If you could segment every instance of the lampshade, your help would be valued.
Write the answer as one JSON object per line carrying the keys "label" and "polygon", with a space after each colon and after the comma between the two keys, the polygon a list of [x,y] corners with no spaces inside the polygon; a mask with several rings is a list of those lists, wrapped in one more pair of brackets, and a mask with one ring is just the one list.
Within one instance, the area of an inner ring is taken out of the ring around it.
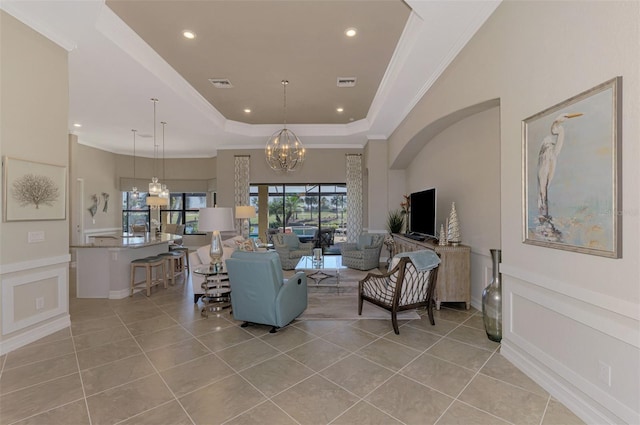
{"label": "lampshade", "polygon": [[146,205],[151,207],[152,208],[157,208],[163,206],[167,206],[169,202],[168,198],[163,198],[156,196],[147,196],[146,199]]}
{"label": "lampshade", "polygon": [[254,206],[236,206],[235,209],[236,215],[236,219],[242,220],[241,234],[245,239],[249,238],[250,232],[250,226],[249,219],[256,217],[256,210]]}
{"label": "lampshade", "polygon": [[198,230],[203,231],[230,231],[235,229],[232,208],[214,207],[216,208],[204,208],[199,210]]}
{"label": "lampshade", "polygon": [[253,218],[257,216],[256,212],[256,208],[253,206],[236,206],[235,209],[235,213],[236,219],[246,219]]}
{"label": "lampshade", "polygon": [[199,210],[199,215],[198,230],[203,231],[212,231],[212,236],[209,255],[210,253],[211,264],[217,268],[222,266],[223,249],[220,231],[225,231],[234,230],[233,212],[232,208],[205,208]]}

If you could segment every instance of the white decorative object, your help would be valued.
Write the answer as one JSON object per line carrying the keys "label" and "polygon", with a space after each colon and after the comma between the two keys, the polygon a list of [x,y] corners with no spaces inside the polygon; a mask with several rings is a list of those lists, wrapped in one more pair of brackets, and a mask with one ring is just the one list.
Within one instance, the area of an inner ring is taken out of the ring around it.
{"label": "white decorative object", "polygon": [[455,206],[455,202],[452,202],[451,210],[449,215],[447,237],[447,242],[454,246],[458,246],[461,242],[460,230],[458,218],[457,213]]}
{"label": "white decorative object", "polygon": [[446,246],[448,242],[447,240],[444,224],[441,224],[438,244],[441,246]]}

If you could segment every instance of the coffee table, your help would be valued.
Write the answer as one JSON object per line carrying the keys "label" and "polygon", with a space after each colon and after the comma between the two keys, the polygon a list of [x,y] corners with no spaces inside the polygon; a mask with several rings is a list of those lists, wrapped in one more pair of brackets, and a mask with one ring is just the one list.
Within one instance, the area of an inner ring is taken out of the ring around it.
{"label": "coffee table", "polygon": [[208,311],[218,311],[231,307],[230,298],[230,290],[228,274],[221,268],[216,267],[212,265],[202,265],[193,270],[194,273],[205,276],[205,282],[201,283],[204,293],[200,299],[205,304],[201,311],[201,316],[208,317]]}
{"label": "coffee table", "polygon": [[326,255],[317,260],[312,256],[302,256],[295,268],[296,271],[304,271],[308,278],[313,279],[317,285],[323,280],[330,277],[336,277],[336,286],[339,285],[340,279],[340,271],[348,268],[342,265],[342,256],[338,255]]}

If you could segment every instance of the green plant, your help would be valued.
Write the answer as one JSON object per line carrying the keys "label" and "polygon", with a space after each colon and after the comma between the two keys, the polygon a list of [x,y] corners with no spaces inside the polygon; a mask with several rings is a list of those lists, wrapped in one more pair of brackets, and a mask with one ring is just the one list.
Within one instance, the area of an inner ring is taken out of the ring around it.
{"label": "green plant", "polygon": [[390,233],[401,233],[404,223],[404,214],[399,210],[392,210],[394,211],[389,211],[387,221],[387,227]]}

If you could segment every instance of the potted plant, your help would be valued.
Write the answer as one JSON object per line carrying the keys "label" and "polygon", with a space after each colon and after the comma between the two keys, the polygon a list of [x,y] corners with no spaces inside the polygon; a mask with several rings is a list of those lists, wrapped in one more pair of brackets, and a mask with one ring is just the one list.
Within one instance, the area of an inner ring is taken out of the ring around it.
{"label": "potted plant", "polygon": [[399,210],[392,210],[394,211],[389,211],[388,216],[387,223],[387,227],[390,233],[401,233],[404,223],[404,214]]}

